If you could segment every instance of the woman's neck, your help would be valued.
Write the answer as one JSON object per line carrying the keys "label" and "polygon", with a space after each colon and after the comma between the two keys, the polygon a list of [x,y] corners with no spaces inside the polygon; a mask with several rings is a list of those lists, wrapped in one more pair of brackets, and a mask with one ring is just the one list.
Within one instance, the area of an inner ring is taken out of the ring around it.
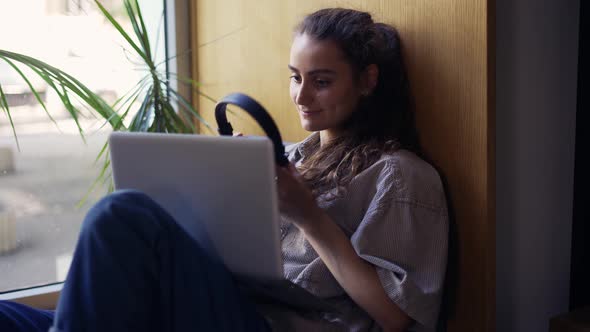
{"label": "woman's neck", "polygon": [[339,137],[345,133],[341,130],[329,129],[327,129],[325,130],[320,131],[320,147],[324,146],[331,141]]}

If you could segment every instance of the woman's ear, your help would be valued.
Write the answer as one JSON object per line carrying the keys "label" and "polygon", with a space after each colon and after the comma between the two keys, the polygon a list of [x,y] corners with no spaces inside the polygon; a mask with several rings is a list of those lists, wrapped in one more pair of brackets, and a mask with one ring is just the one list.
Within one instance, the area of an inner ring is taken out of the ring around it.
{"label": "woman's ear", "polygon": [[366,66],[363,72],[363,95],[368,95],[372,94],[376,86],[378,81],[379,71],[377,64],[370,64]]}

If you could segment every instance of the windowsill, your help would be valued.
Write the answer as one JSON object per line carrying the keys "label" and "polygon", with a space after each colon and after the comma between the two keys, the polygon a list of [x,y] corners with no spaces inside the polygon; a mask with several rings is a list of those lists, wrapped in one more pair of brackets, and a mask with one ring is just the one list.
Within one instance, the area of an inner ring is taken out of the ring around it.
{"label": "windowsill", "polygon": [[7,300],[16,302],[40,309],[55,309],[60,292],[63,286],[63,283],[58,283],[49,285],[14,291],[0,294],[0,300]]}

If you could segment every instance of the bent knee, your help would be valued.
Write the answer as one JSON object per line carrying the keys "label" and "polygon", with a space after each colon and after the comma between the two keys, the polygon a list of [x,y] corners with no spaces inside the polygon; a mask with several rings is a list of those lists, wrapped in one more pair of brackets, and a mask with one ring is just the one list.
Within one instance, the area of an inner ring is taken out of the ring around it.
{"label": "bent knee", "polygon": [[103,202],[106,204],[117,204],[122,203],[126,205],[132,204],[136,205],[155,204],[155,202],[146,194],[141,191],[133,189],[124,189],[122,190],[118,190],[107,195],[100,200],[98,204]]}
{"label": "bent knee", "polygon": [[146,227],[146,221],[154,218],[150,218],[161,209],[156,202],[143,192],[135,190],[120,190],[106,196],[94,205],[88,212],[82,226],[82,231],[93,233],[97,231],[116,231],[122,228],[127,228],[132,225],[139,222],[143,223],[142,227]]}

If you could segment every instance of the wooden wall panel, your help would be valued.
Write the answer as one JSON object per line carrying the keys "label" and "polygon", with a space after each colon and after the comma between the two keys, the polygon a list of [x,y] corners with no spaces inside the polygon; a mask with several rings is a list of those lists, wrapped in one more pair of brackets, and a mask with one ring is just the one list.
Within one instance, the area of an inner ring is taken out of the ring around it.
{"label": "wooden wall panel", "polygon": [[[379,1],[295,0],[198,0],[192,5],[193,31],[193,75],[202,85],[201,90],[217,99],[235,90],[248,93],[261,102],[273,115],[286,141],[297,141],[309,134],[300,128],[298,117],[288,95],[289,73],[287,67],[293,26],[306,14],[320,8],[339,6],[370,11],[376,20],[392,24],[399,29],[405,49],[405,57],[416,102],[418,127],[425,150],[447,179],[455,217],[457,240],[456,272],[451,283],[458,286],[451,296],[453,300],[448,326],[449,331],[495,331],[495,257],[494,114],[494,51],[493,0],[383,0]],[[262,133],[248,115],[238,111],[229,119],[237,130],[249,134]],[[198,97],[198,104],[204,117],[214,124],[213,103],[202,97]]]}

